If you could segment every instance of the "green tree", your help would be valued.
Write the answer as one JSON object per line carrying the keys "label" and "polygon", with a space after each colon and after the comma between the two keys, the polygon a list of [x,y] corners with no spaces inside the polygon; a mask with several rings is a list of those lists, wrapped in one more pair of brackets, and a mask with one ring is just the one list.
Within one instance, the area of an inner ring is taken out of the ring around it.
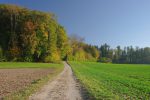
{"label": "green tree", "polygon": [[68,38],[65,30],[64,27],[63,27],[60,25],[59,24],[56,31],[57,35],[57,46],[60,56],[61,54],[61,59],[65,59],[68,49]]}

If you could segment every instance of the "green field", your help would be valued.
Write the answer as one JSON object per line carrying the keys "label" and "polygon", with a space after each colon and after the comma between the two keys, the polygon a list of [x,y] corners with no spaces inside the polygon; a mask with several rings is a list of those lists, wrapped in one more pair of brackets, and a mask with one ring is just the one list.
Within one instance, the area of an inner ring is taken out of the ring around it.
{"label": "green field", "polygon": [[131,64],[107,64],[92,62],[69,62],[71,65],[74,72],[77,77],[89,92],[89,93],[97,99],[104,99],[109,100],[107,99],[120,100],[124,99],[137,100],[139,99],[144,100],[149,100],[150,98],[150,65]]}
{"label": "green field", "polygon": [[15,68],[45,68],[58,67],[63,66],[63,64],[59,64],[49,63],[36,63],[22,62],[0,62],[0,69],[2,69],[7,68],[5,69],[10,68],[8,69]]}

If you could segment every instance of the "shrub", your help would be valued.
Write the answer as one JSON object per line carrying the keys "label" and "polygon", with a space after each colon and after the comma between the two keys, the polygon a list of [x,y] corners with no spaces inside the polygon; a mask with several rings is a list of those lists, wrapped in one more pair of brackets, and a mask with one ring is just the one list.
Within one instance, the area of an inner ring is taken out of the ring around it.
{"label": "shrub", "polygon": [[102,57],[101,59],[100,57],[100,62],[105,63],[111,63],[112,61],[112,59],[104,57]]}
{"label": "shrub", "polygon": [[3,61],[3,52],[1,46],[0,49],[0,61]]}
{"label": "shrub", "polygon": [[60,57],[57,53],[55,54],[45,56],[44,61],[46,63],[60,63],[61,61]]}

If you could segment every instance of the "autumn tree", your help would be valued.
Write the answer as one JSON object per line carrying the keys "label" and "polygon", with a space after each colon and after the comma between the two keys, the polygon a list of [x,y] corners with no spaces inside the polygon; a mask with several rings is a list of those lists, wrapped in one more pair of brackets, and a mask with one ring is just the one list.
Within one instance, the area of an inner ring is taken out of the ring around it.
{"label": "autumn tree", "polygon": [[56,30],[57,36],[57,45],[58,51],[61,56],[61,59],[65,59],[65,58],[67,54],[68,48],[69,50],[68,44],[69,46],[68,42],[68,38],[65,30],[64,27],[63,27],[60,25],[59,24]]}
{"label": "autumn tree", "polygon": [[94,47],[96,46],[89,45],[84,42],[84,38],[80,37],[76,35],[72,35],[69,37],[69,41],[72,51],[72,52],[68,57],[69,60],[84,61],[97,61],[99,57],[100,53],[98,49],[99,48]]}
{"label": "autumn tree", "polygon": [[[59,53],[58,50],[61,49],[57,47],[57,41],[59,41],[59,38],[63,43],[61,36],[57,37],[58,32],[56,31],[59,25],[56,20],[55,15],[51,13],[47,13],[38,11],[33,11],[26,8],[19,7],[14,5],[5,5],[1,4],[0,7],[0,14],[1,12],[0,21],[1,19],[0,28],[0,44],[4,50],[8,60],[19,61],[36,61],[51,62],[61,60],[60,58],[62,58],[60,56],[65,54],[61,54],[62,52]],[[62,45],[64,46],[60,48],[62,48],[66,45]],[[61,35],[61,30],[60,33]]]}

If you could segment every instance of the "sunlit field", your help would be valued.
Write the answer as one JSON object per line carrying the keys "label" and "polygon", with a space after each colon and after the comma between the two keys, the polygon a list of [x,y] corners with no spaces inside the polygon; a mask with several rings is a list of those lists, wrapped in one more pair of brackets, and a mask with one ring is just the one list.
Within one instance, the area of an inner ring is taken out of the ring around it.
{"label": "sunlit field", "polygon": [[0,62],[0,69],[8,69],[21,68],[49,68],[63,66],[63,64],[59,64],[49,63],[39,63],[25,62]]}
{"label": "sunlit field", "polygon": [[92,62],[69,62],[71,65],[75,74],[77,77],[89,92],[92,95],[97,99],[131,99],[131,100],[135,99],[139,99],[146,100],[150,99],[150,65],[130,64],[107,64]]}
{"label": "sunlit field", "polygon": [[0,62],[0,100],[2,99],[11,100],[28,100],[28,97],[33,93],[39,89],[39,88],[45,84],[54,77],[58,75],[63,69],[63,64],[59,64],[45,63],[37,63],[19,62]]}

